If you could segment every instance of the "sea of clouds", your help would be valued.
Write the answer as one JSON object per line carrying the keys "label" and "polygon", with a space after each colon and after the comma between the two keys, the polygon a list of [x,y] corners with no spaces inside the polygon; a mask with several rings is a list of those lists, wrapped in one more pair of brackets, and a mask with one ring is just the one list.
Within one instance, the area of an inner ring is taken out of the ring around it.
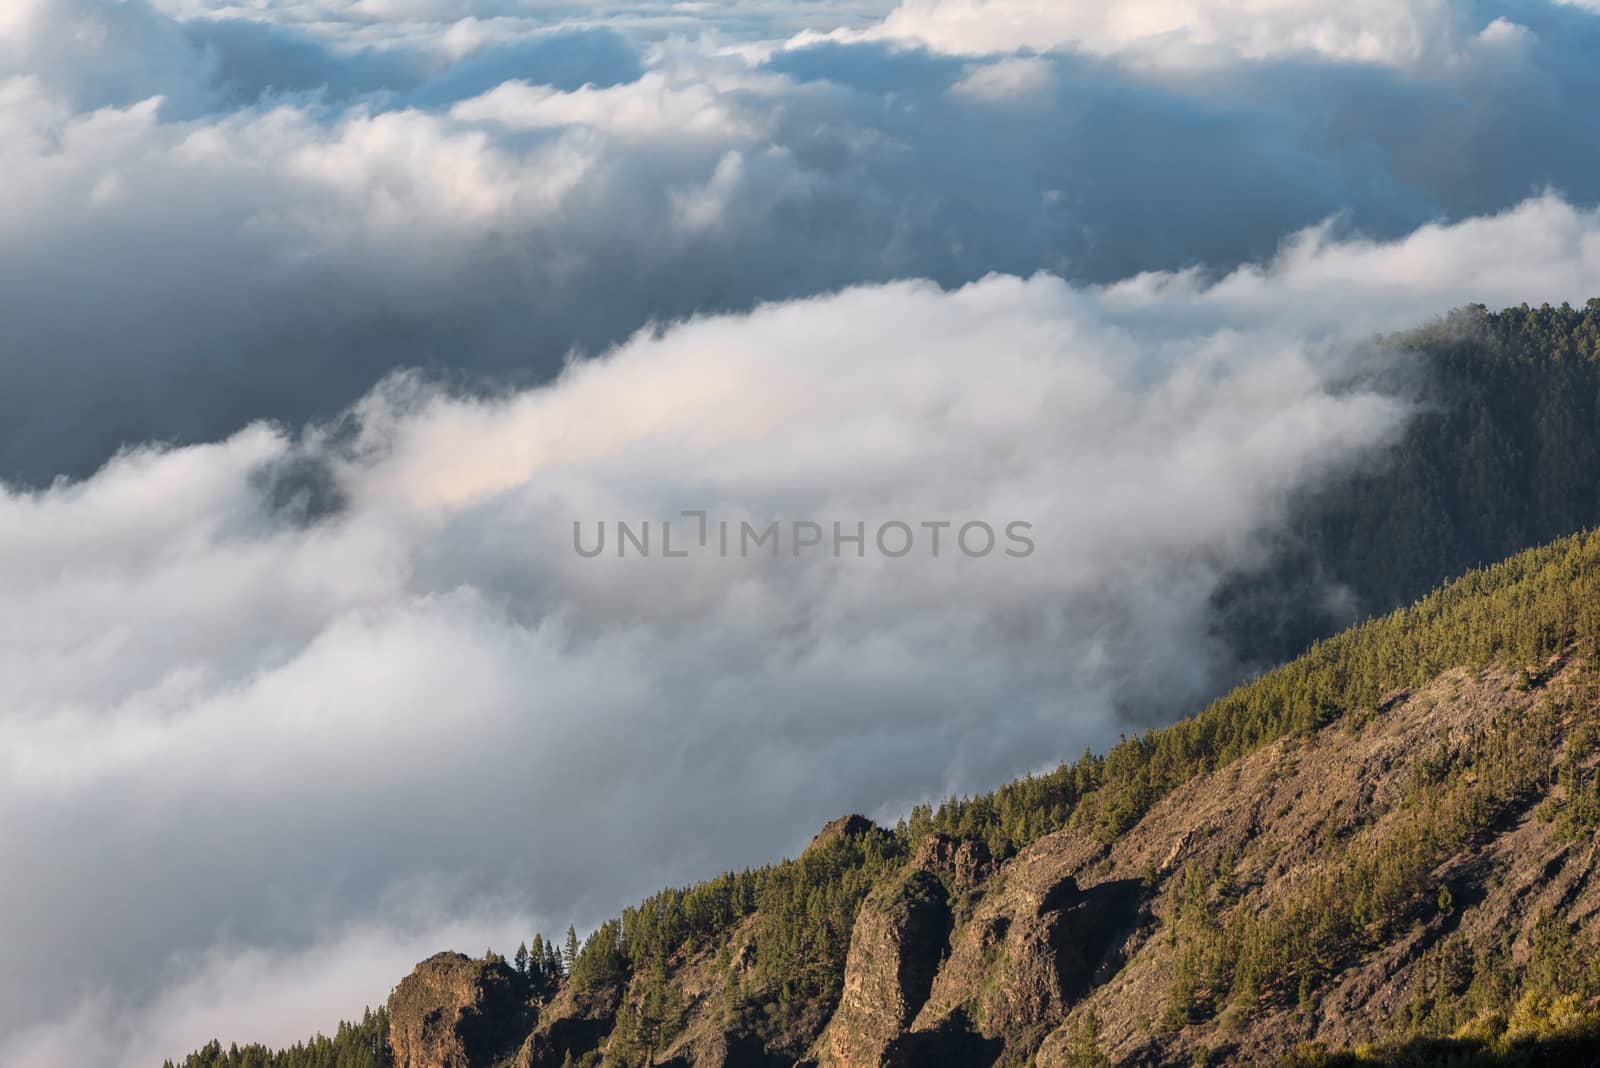
{"label": "sea of clouds", "polygon": [[[0,1041],[5,1066],[156,1065],[214,1037],[286,1043],[377,1003],[417,958],[589,925],[655,888],[792,853],[824,820],[855,809],[891,821],[916,802],[994,785],[1191,709],[1244,668],[1213,637],[1210,599],[1221,581],[1264,560],[1295,493],[1383,454],[1415,409],[1404,359],[1369,342],[1464,303],[1580,302],[1600,293],[1600,15],[1575,3],[975,0],[583,4],[522,0],[10,0],[0,10]],[[686,508],[733,520],[1027,520],[1038,548],[1028,556],[581,558],[571,524],[672,518]]]}

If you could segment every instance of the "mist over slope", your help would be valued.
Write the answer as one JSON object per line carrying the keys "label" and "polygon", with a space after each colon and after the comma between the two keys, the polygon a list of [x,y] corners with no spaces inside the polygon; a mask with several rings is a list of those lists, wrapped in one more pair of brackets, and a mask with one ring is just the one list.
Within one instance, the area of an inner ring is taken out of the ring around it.
{"label": "mist over slope", "polygon": [[[342,1037],[342,1054],[360,1066],[769,1065],[847,1068],[1184,1063],[1482,1065],[1583,1063],[1600,1044],[1600,880],[1596,880],[1600,791],[1600,535],[1589,532],[1475,572],[1410,607],[1342,634],[1181,722],[987,794],[916,808],[889,831],[857,815],[830,822],[795,859],[656,894],[563,950],[539,935],[512,956],[434,954],[397,985],[385,1009]],[[185,1068],[230,1068],[243,1062],[212,1047],[185,1061]]]}
{"label": "mist over slope", "polygon": [[1476,304],[1422,329],[1403,332],[1385,341],[1408,369],[1420,404],[1402,439],[1376,460],[1298,493],[1270,564],[1224,582],[1214,601],[1227,644],[1241,660],[1279,663],[1353,619],[1405,605],[1439,583],[1488,562],[1593,524],[1600,516],[1600,486],[1592,476],[1600,442],[1600,300],[1590,299],[1583,308],[1521,307],[1494,313]]}

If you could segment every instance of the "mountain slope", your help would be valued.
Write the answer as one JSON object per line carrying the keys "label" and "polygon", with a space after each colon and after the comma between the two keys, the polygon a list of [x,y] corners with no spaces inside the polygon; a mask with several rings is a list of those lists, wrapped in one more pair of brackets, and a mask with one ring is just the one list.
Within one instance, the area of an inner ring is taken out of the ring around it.
{"label": "mountain slope", "polygon": [[1286,532],[1261,570],[1232,578],[1217,595],[1220,637],[1245,663],[1279,664],[1361,616],[1391,611],[1468,570],[1600,523],[1600,481],[1592,477],[1600,458],[1600,297],[1581,308],[1524,305],[1496,312],[1470,305],[1427,327],[1383,340],[1390,388],[1417,398],[1420,408],[1400,441],[1371,463],[1303,492],[1292,505]]}
{"label": "mountain slope", "polygon": [[[989,794],[919,809],[893,832],[841,820],[797,859],[662,893],[603,927],[564,965],[548,947],[517,981],[536,1025],[515,1054],[530,1065],[605,1054],[609,1063],[637,1064],[666,1050],[692,1063],[894,1060],[926,1064],[930,1049],[960,1050],[963,1063],[1093,1045],[1149,1059],[1223,1043],[1268,1053],[1245,1020],[1273,1019],[1272,1034],[1349,1044],[1377,1034],[1356,1025],[1362,1012],[1391,1025],[1400,986],[1345,984],[1427,918],[1426,900],[1470,935],[1467,911],[1490,892],[1454,869],[1502,826],[1594,829],[1594,780],[1583,685],[1600,649],[1600,596],[1593,534],[1568,539],[1474,573],[1417,603],[1322,642],[1190,719]],[[1246,658],[1278,659],[1335,625],[1325,590],[1341,587],[1359,609],[1386,608],[1487,557],[1600,520],[1600,300],[1584,308],[1466,309],[1427,329],[1386,341],[1423,384],[1428,407],[1390,456],[1296,502],[1288,536],[1267,568],[1234,582],[1218,596],[1220,627]],[[1407,746],[1440,751],[1450,791],[1484,759],[1499,766],[1521,751],[1514,794],[1419,800],[1387,776],[1416,773],[1416,752],[1378,773],[1357,762],[1378,719],[1397,730],[1421,701],[1434,711],[1406,728]],[[1326,786],[1269,812],[1252,796],[1249,835],[1174,819],[1225,780],[1269,795],[1309,753]],[[369,1021],[296,1053],[201,1051],[188,1064],[383,1064]],[[1000,912],[1005,888],[1061,849],[1077,859],[1058,873],[1082,882],[1070,922],[1039,906]],[[1394,1034],[1442,1033],[1464,1024],[1458,990],[1442,1000],[1424,989]],[[1321,852],[1260,869],[1259,851],[1291,825],[1325,845]],[[1071,932],[1088,917],[1098,936],[1108,926],[1161,935],[1109,951]],[[1499,748],[1486,756],[1428,731],[1454,717]],[[1464,952],[1477,972],[1528,953],[1471,939]],[[1527,831],[1498,847],[1509,857],[1542,856],[1555,846]],[[1461,805],[1449,834],[1414,821],[1445,802]],[[1150,1004],[1136,1021],[1118,1006],[1117,983],[1132,984]],[[883,974],[846,968],[853,938],[869,940],[856,957],[894,962]],[[1524,709],[1512,720],[1474,718],[1459,703],[1473,703]],[[1388,882],[1377,900],[1353,885],[1380,872]],[[1514,1009],[1516,984],[1504,984],[1489,1012]],[[1132,844],[1165,833],[1164,844],[1131,861]],[[1516,732],[1538,721],[1547,734],[1530,748]],[[1581,939],[1593,940],[1588,913],[1568,913]],[[1273,779],[1249,779],[1269,757],[1284,763]],[[1529,695],[1547,697],[1563,710],[1552,722]],[[1052,979],[1042,959],[1078,961]],[[1359,916],[1337,904],[1338,893],[1363,900]],[[1288,939],[1293,961],[1263,950]],[[1510,698],[1479,692],[1511,681]]]}
{"label": "mountain slope", "polygon": [[[1408,609],[1354,628],[1222,699],[1196,717],[991,794],[921,810],[890,832],[857,817],[832,823],[798,859],[661,894],[595,932],[566,968],[518,970],[496,959],[430,961],[391,997],[393,1062],[408,1068],[502,1064],[714,1065],[1185,1064],[1208,1060],[1323,1063],[1321,1050],[1375,1044],[1373,1063],[1440,1063],[1470,1055],[1495,1064],[1562,1056],[1565,1042],[1600,1051],[1600,887],[1595,839],[1600,813],[1600,532],[1572,537],[1471,574]],[[189,1065],[243,1064],[218,1051]],[[473,1035],[496,1039],[473,1054]]]}
{"label": "mountain slope", "polygon": [[[763,1046],[774,1064],[809,1058],[840,1065],[1022,1062],[1076,1064],[1091,1046],[1128,1063],[1181,1063],[1214,1048],[1257,1061],[1289,1056],[1303,1040],[1340,1045],[1462,1031],[1493,1045],[1595,1026],[1600,974],[1584,963],[1600,935],[1593,835],[1600,822],[1596,667],[1600,646],[1600,535],[1570,538],[1469,576],[1407,610],[1354,629],[1227,697],[1199,716],[1041,778],[916,815],[894,833],[857,831],[879,874],[854,924],[855,942],[837,983],[816,982],[802,1005],[841,1005],[819,1037],[769,1026],[794,1000],[787,976],[747,933],[775,920],[764,893],[749,921],[726,937],[746,968],[679,991],[672,1014],[648,1007],[676,963],[687,974],[712,948],[687,939],[634,978],[622,1000],[625,1039],[642,1020],[655,1030],[643,1053],[663,1047],[681,1063],[707,1063],[706,1034],[722,1027],[711,1047]],[[796,864],[828,870],[816,853],[843,847],[839,839],[815,845]],[[606,1059],[628,1064],[633,1048],[626,1042]]]}

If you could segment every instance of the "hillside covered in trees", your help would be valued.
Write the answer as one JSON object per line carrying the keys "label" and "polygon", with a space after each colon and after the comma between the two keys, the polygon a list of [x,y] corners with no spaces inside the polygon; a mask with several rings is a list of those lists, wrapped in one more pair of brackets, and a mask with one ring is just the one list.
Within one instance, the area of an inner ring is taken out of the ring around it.
{"label": "hillside covered in trees", "polygon": [[1244,662],[1278,664],[1360,617],[1383,613],[1411,602],[1447,580],[1530,547],[1600,524],[1600,311],[1600,297],[1581,308],[1520,306],[1496,312],[1472,305],[1424,328],[1381,341],[1392,388],[1417,401],[1418,410],[1401,441],[1369,463],[1296,499],[1288,528],[1265,568],[1229,581],[1217,598],[1222,635]]}
{"label": "hillside covered in trees", "polygon": [[[1222,630],[1248,660],[1295,659],[1222,697],[1197,715],[983,795],[916,808],[894,829],[853,817],[829,825],[799,857],[657,894],[581,939],[538,936],[506,957],[440,954],[399,985],[386,1010],[294,1050],[204,1048],[181,1068],[339,1066],[751,1065],[1098,1064],[1556,1064],[1600,1045],[1600,543],[1600,508],[1600,300],[1584,308],[1469,309],[1387,345],[1423,367],[1425,409],[1390,455],[1296,503],[1291,532],[1267,569],[1237,579],[1218,598]],[[1330,638],[1339,614],[1311,592],[1335,586],[1372,619]],[[1465,576],[1409,604],[1449,575]]]}
{"label": "hillside covered in trees", "polygon": [[448,1065],[677,1064],[994,1064],[1187,1063],[1221,1052],[1259,1062],[1324,1063],[1333,1048],[1349,1063],[1385,1063],[1432,1050],[1420,1063],[1521,1063],[1514,1058],[1600,1043],[1600,890],[1595,836],[1600,827],[1600,533],[1584,533],[1475,572],[1415,604],[1330,639],[1187,720],[986,795],[919,809],[893,830],[854,817],[836,822],[796,859],[659,894],[567,948],[470,959],[443,953],[400,985],[390,1003],[392,1051],[369,1041],[382,1016],[296,1051],[200,1051],[184,1066],[352,1064]]}

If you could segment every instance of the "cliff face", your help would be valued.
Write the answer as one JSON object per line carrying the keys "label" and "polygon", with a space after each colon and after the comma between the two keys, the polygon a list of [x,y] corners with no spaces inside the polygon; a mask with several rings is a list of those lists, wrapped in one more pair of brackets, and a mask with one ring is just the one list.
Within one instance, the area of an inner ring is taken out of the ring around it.
{"label": "cliff face", "polygon": [[1114,968],[1113,952],[1130,931],[1142,901],[1137,882],[1112,878],[1081,888],[1076,876],[1099,848],[1077,835],[1061,835],[1045,840],[1004,867],[970,917],[957,931],[949,960],[936,979],[931,997],[914,1022],[913,1032],[947,1031],[965,1018],[978,1034],[1021,1048],[1036,1045],[1054,1022]]}
{"label": "cliff face", "polygon": [[614,1026],[621,993],[617,987],[604,987],[596,991],[576,992],[568,985],[539,1009],[535,1025],[523,1040],[511,1068],[558,1068],[570,1057],[575,1060],[599,1048]]}
{"label": "cliff face", "polygon": [[948,891],[935,872],[920,867],[870,896],[863,904],[854,926],[840,1003],[820,1046],[825,1065],[875,1067],[886,1064],[892,1044],[907,1030],[926,1001],[947,948],[953,922]]}
{"label": "cliff face", "polygon": [[390,1044],[396,1068],[475,1068],[496,1063],[517,1049],[533,1020],[533,1012],[519,976],[503,962],[474,960],[458,953],[445,952],[425,960],[397,986],[389,998]]}

